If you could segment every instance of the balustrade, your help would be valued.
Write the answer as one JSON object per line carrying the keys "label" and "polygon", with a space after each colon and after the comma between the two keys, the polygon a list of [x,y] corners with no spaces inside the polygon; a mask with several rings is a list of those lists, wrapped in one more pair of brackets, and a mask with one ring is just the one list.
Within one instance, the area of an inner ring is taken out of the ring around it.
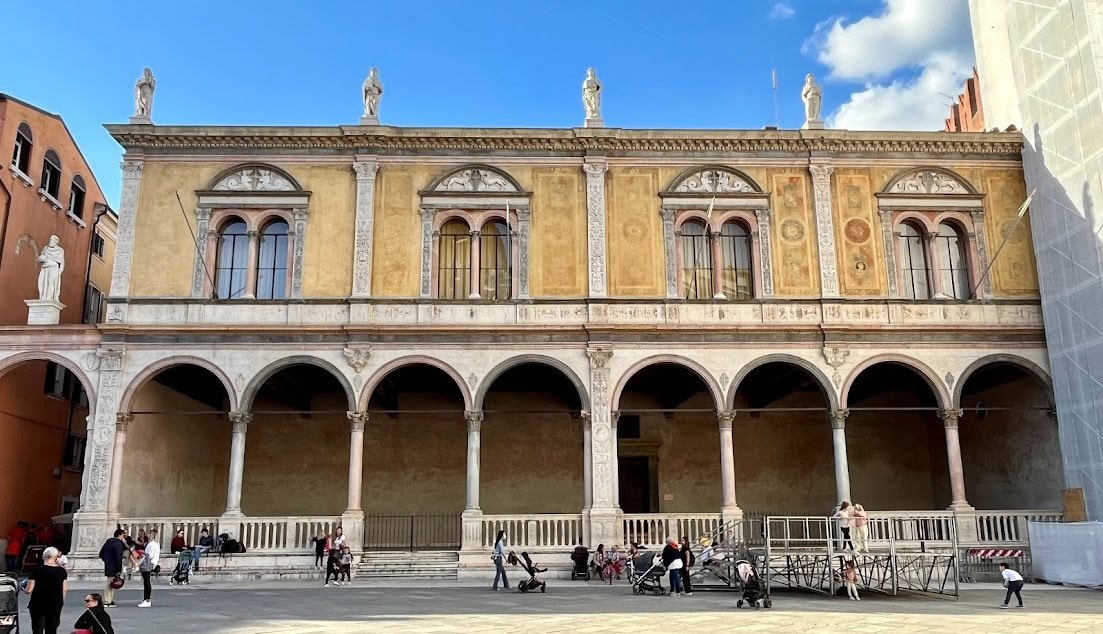
{"label": "balustrade", "polygon": [[582,514],[540,514],[538,515],[485,515],[478,518],[481,525],[481,546],[487,549],[492,548],[498,531],[505,530],[508,536],[508,546],[518,548],[564,548],[571,549],[579,545],[584,545]]}

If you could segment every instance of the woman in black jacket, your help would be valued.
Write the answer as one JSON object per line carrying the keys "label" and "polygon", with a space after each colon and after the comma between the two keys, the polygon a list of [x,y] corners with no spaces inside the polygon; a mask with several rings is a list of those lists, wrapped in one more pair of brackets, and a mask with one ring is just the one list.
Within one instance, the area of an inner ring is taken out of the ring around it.
{"label": "woman in black jacket", "polygon": [[78,619],[73,627],[78,630],[89,630],[94,634],[114,634],[110,618],[105,609],[102,596],[99,594],[94,593],[87,595],[84,599],[85,612]]}

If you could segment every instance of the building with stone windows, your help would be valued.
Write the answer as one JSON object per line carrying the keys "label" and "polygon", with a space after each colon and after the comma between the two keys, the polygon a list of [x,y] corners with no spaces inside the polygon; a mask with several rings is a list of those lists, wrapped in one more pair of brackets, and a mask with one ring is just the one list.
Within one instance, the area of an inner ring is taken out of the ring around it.
{"label": "building with stone windows", "polygon": [[576,544],[653,542],[665,532],[695,532],[725,519],[756,514],[826,514],[843,498],[884,512],[942,513],[957,520],[963,540],[984,532],[984,519],[1058,510],[1063,483],[1028,221],[1015,222],[1025,196],[1019,133],[878,133],[834,130],[762,131],[399,128],[382,126],[244,128],[108,125],[125,152],[117,252],[105,326],[5,331],[0,339],[0,372],[28,359],[48,359],[70,368],[92,394],[91,435],[78,529],[77,553],[93,553],[114,525],[219,529],[284,567],[305,563],[309,536],[341,523],[356,547],[458,551],[459,570],[489,565],[485,553],[500,526],[519,547],[564,555]]}

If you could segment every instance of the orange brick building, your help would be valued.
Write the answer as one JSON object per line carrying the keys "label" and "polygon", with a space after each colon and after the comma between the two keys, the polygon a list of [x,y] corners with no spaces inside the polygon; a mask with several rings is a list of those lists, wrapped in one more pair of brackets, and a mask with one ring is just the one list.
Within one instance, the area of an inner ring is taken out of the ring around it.
{"label": "orange brick building", "polygon": [[985,128],[984,113],[977,70],[974,66],[972,76],[966,80],[962,92],[956,99],[956,103],[951,106],[950,115],[945,121],[944,130],[954,132],[983,132]]}

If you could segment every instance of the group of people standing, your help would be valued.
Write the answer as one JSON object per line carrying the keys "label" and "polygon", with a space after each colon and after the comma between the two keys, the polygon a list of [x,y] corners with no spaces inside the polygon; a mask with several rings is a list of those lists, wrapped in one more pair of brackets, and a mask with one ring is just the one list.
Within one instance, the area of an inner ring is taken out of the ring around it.
{"label": "group of people standing", "polygon": [[116,590],[123,586],[125,572],[137,569],[143,581],[143,600],[137,607],[146,608],[151,607],[152,588],[151,577],[160,571],[159,565],[161,550],[157,540],[158,532],[155,528],[147,532],[141,531],[137,538],[131,538],[124,529],[118,528],[100,549],[99,557],[104,563],[104,575],[108,579],[103,596],[105,607],[115,607],[114,595]]}
{"label": "group of people standing", "polygon": [[661,555],[664,567],[669,571],[670,581],[670,597],[692,596],[691,569],[695,562],[695,557],[690,547],[686,536],[682,536],[680,541],[673,536],[669,537]]}
{"label": "group of people standing", "polygon": [[310,539],[315,551],[315,568],[321,569],[324,561],[325,570],[324,587],[329,587],[331,577],[335,585],[351,585],[353,556],[342,529],[339,525],[332,536],[321,530],[316,537]]}

